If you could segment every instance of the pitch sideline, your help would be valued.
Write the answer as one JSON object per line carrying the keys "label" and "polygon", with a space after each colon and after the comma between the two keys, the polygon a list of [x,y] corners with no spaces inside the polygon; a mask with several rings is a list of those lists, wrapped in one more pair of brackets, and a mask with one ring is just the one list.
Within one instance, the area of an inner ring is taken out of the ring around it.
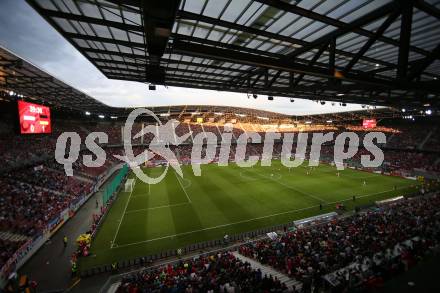
{"label": "pitch sideline", "polygon": [[[165,239],[187,235],[200,232],[231,226],[243,223],[250,222],[257,220],[268,218],[285,214],[293,213],[301,211],[316,208],[320,205],[311,206],[299,209],[291,210],[258,217],[244,220],[210,227],[205,228],[197,230],[190,231],[159,237],[142,241],[126,244],[120,245],[116,247],[111,247],[111,249],[130,246],[139,244],[152,242]],[[363,198],[380,194],[398,190],[399,189],[409,188],[411,186],[404,186],[402,187],[383,191],[360,196],[356,198]],[[342,202],[351,201],[353,198],[347,198],[347,199],[331,202],[326,203],[328,204],[333,204]]]}
{"label": "pitch sideline", "polygon": [[118,226],[116,232],[112,241],[111,244],[110,248],[113,248],[114,244],[118,234],[123,220],[126,213],[127,208],[131,198],[135,185],[136,187],[137,178],[134,183],[133,188],[132,188],[128,198],[124,209],[120,220],[118,224]]}

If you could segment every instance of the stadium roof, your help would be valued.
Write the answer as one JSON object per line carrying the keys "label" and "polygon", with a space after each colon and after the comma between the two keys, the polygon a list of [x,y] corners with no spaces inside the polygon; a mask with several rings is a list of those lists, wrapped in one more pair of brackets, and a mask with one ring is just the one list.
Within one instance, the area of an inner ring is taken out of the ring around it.
{"label": "stadium roof", "polygon": [[[0,99],[12,101],[18,99],[22,99],[44,104],[56,108],[83,112],[87,111],[94,115],[104,114],[108,117],[112,116],[123,117],[127,116],[132,108],[121,108],[108,106],[100,102],[60,80],[4,48],[0,46],[0,95]],[[172,105],[166,106],[149,107],[155,114],[168,114],[162,119],[181,119],[196,115],[197,117],[220,116],[232,118],[253,119],[268,118],[272,120],[279,120],[292,119],[296,121],[304,121],[308,120],[318,123],[323,123],[328,120],[339,121],[349,121],[373,118],[377,119],[402,117],[402,115],[424,115],[424,112],[414,108],[408,108],[404,114],[398,109],[385,107],[363,106],[365,110],[313,115],[289,115],[268,111],[249,108],[225,106],[205,105]],[[11,90],[15,93],[12,96],[8,94]]]}
{"label": "stadium roof", "polygon": [[29,99],[33,99],[45,104],[55,107],[84,111],[89,110],[109,110],[113,108],[107,106],[56,78],[27,61],[4,48],[0,46],[0,89],[14,92],[14,96],[17,95],[24,96]]}
{"label": "stadium roof", "polygon": [[265,0],[181,0],[159,1],[124,0],[27,0],[35,9],[108,78],[185,87],[296,97],[317,100],[330,100],[364,104],[417,106],[428,102],[435,104],[440,93],[440,1],[428,0],[401,1],[383,0],[350,1],[296,0],[287,1]]}

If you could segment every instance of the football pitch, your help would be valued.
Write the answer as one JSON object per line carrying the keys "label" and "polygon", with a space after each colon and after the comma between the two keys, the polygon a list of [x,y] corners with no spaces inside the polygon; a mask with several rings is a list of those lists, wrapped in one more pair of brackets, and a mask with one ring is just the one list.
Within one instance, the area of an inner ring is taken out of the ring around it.
{"label": "football pitch", "polygon": [[[202,176],[195,177],[190,166],[181,166],[185,177],[181,178],[171,167],[162,182],[151,186],[137,179],[132,192],[120,192],[92,244],[91,256],[80,260],[82,269],[155,253],[213,239],[222,239],[225,234],[231,235],[270,226],[281,224],[335,210],[336,203],[343,201],[348,210],[357,205],[361,205],[398,195],[414,192],[417,181],[348,169],[340,172],[338,177],[336,167],[322,164],[312,170],[304,163],[301,167],[289,169],[283,166],[280,161],[273,161],[270,167],[241,168],[234,164],[222,168],[216,164],[202,165]],[[163,172],[163,167],[143,169],[152,177],[157,177]],[[357,198],[354,203],[352,199],[354,194]],[[321,203],[324,209],[318,208]],[[135,178],[133,173],[130,178]]]}

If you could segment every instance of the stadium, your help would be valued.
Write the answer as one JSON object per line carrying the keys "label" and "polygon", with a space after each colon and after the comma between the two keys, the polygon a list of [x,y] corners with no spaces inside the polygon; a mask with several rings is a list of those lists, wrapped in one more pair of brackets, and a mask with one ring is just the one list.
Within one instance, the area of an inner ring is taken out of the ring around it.
{"label": "stadium", "polygon": [[440,1],[431,0],[330,0],[179,0],[159,1],[137,0],[6,0],[0,2],[0,250],[0,292],[93,292],[97,293],[190,292],[439,292],[440,224]]}

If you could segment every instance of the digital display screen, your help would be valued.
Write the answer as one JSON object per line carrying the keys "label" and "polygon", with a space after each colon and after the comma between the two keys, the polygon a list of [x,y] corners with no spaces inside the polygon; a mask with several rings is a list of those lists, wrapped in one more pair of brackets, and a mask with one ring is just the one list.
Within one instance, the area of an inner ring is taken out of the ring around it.
{"label": "digital display screen", "polygon": [[377,124],[376,119],[364,119],[363,122],[363,128],[367,129],[371,128],[375,128]]}
{"label": "digital display screen", "polygon": [[22,101],[18,101],[18,108],[20,128],[20,134],[32,134],[47,133],[51,133],[51,127],[50,108],[45,106],[40,105],[26,102]]}

